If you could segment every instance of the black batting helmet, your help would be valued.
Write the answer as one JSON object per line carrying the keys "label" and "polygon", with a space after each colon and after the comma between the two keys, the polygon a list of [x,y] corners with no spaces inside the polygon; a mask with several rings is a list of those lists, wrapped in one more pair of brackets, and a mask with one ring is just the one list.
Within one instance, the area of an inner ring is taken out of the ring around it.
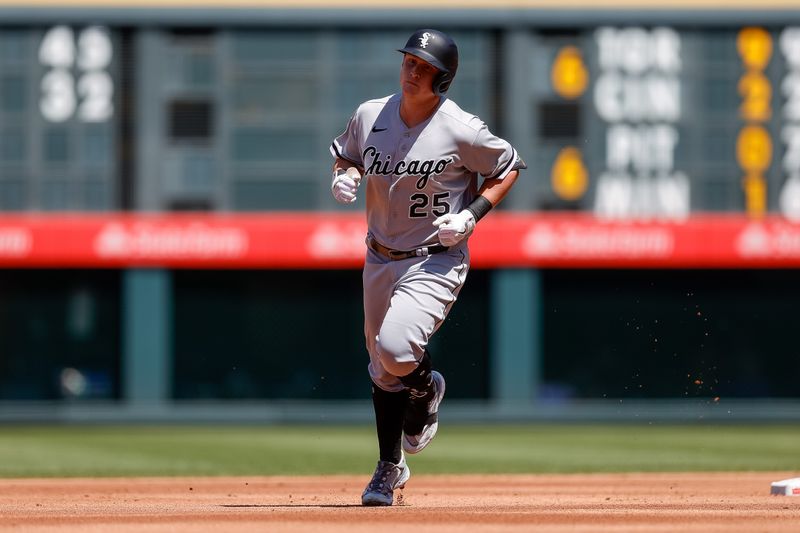
{"label": "black batting helmet", "polygon": [[444,94],[449,88],[458,68],[458,49],[453,39],[443,32],[432,29],[421,29],[414,32],[408,40],[404,48],[397,50],[405,54],[411,54],[431,64],[440,71],[433,83],[433,90],[438,95]]}

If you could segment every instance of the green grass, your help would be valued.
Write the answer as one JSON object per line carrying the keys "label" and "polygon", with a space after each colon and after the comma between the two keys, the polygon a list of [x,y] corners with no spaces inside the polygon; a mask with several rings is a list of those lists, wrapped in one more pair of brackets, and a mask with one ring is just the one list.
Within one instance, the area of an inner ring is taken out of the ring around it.
{"label": "green grass", "polygon": [[[0,426],[0,477],[236,475],[299,475],[361,473],[371,471],[377,458],[375,433],[371,426],[222,426]],[[800,426],[758,425],[751,426],[709,425],[672,426],[658,425],[550,425],[534,424],[485,426],[445,425],[430,448],[410,459],[416,473],[551,473],[666,471],[800,471]]]}

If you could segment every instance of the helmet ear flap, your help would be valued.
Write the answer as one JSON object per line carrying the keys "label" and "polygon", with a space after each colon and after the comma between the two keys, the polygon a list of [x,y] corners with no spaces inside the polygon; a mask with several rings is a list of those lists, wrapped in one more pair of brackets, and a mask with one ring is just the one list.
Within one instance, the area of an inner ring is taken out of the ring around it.
{"label": "helmet ear flap", "polygon": [[434,92],[437,96],[441,96],[445,94],[448,90],[450,85],[453,80],[453,75],[448,72],[440,72],[435,79],[433,83]]}

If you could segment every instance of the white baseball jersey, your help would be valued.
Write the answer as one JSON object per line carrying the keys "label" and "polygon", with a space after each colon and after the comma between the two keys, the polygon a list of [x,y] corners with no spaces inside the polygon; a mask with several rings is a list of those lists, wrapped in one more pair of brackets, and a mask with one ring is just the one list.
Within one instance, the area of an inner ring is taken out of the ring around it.
{"label": "white baseball jersey", "polygon": [[407,127],[400,116],[400,93],[361,104],[349,121],[344,132],[333,141],[330,150],[333,156],[347,160],[363,168],[366,185],[366,207],[369,232],[380,244],[396,250],[408,250],[437,243],[437,228],[431,224],[437,217],[449,213],[458,213],[471,203],[477,195],[478,176],[503,179],[514,168],[518,158],[517,152],[508,142],[494,135],[478,117],[463,110],[451,100],[443,98],[434,114],[427,120],[412,128]]}

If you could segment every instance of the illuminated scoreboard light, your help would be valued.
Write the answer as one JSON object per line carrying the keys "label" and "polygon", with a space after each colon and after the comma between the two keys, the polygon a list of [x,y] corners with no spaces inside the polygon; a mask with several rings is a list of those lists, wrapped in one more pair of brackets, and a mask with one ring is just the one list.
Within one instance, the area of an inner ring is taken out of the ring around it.
{"label": "illuminated scoreboard light", "polygon": [[772,117],[772,86],[764,72],[772,56],[772,38],[766,30],[756,27],[749,27],[741,30],[737,36],[737,49],[745,71],[738,83],[738,90],[743,99],[738,114],[747,123],[741,130],[737,139],[736,148],[737,160],[745,175],[743,182],[747,212],[752,216],[761,216],[767,211],[767,181],[764,173],[769,169],[772,158],[772,141],[768,132],[764,126]]}

